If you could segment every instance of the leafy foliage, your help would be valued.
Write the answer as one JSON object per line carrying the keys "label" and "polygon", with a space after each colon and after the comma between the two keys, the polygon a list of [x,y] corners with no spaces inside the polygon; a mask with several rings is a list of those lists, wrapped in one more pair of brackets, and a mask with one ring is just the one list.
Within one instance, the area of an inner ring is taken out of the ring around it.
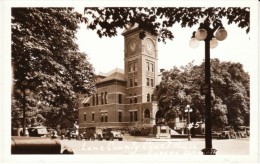
{"label": "leafy foliage", "polygon": [[128,129],[130,135],[135,136],[148,136],[150,133],[151,135],[151,133],[153,129],[153,127],[143,124],[138,124],[135,126],[129,127],[129,131]]}
{"label": "leafy foliage", "polygon": [[[53,126],[59,122],[65,117],[75,120],[77,119],[78,93],[89,94],[94,90],[94,75],[92,66],[89,62],[86,54],[78,52],[78,47],[75,41],[75,35],[78,28],[78,24],[82,19],[81,15],[69,8],[12,8],[12,54],[13,76],[13,86],[14,90],[13,94],[12,113],[12,122],[14,127],[20,125],[21,112],[24,107],[22,101],[26,98],[25,103],[27,124],[32,124],[41,123]],[[27,96],[19,94],[15,91],[22,91],[30,88],[31,94]]]}
{"label": "leafy foliage", "polygon": [[[221,62],[217,59],[211,59],[211,70],[212,74],[211,78],[212,88],[211,95],[213,124],[218,127],[228,124],[235,126],[242,125],[249,125],[249,115],[250,111],[249,104],[249,77],[248,73],[244,72],[242,65],[239,63],[225,62]],[[186,105],[188,104],[192,107],[193,111],[191,114],[191,122],[201,121],[204,117],[204,95],[201,95],[200,88],[204,81],[203,75],[204,73],[204,63],[198,66],[194,65],[191,63],[186,66],[179,69],[175,67],[172,69],[163,73],[163,79],[157,87],[158,108],[165,113],[165,117],[171,117],[165,120],[169,120],[175,116],[182,115],[185,115],[184,110]],[[174,116],[167,116],[169,112],[174,114]],[[176,111],[180,111],[177,114]]]}
{"label": "leafy foliage", "polygon": [[158,41],[162,41],[164,42],[168,39],[172,40],[174,36],[170,28],[177,23],[181,25],[181,27],[191,27],[199,23],[201,18],[209,17],[213,21],[220,20],[225,16],[228,20],[228,24],[235,23],[239,26],[237,27],[245,28],[247,33],[250,31],[250,9],[247,7],[242,8],[238,7],[221,8],[221,7],[214,8],[192,7],[149,7],[151,8],[143,7],[122,7],[116,8],[113,7],[109,8],[85,8],[85,14],[84,16],[88,21],[87,27],[90,29],[95,30],[100,37],[105,36],[111,37],[117,35],[117,28],[125,28],[134,24],[138,23],[140,29],[144,30],[140,32],[140,38],[145,38],[145,32],[148,31],[154,35],[158,35]]}

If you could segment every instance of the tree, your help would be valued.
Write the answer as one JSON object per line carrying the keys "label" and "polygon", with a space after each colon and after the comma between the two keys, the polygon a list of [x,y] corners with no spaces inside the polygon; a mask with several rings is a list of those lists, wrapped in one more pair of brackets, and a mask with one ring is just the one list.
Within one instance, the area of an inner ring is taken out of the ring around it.
{"label": "tree", "polygon": [[[243,69],[242,65],[239,63],[225,62],[221,62],[217,59],[212,59],[211,62],[212,63],[211,68],[212,76],[211,80],[212,86],[212,117],[213,121],[212,122],[215,127],[222,127],[228,124],[235,126],[244,125],[249,125],[249,115],[250,111],[249,104],[249,75]],[[204,96],[200,92],[200,88],[204,81],[204,77],[201,77],[204,71],[204,63],[198,66],[189,63],[188,65],[178,70],[175,66],[172,70],[166,71],[163,75],[163,80],[157,87],[157,96],[159,109],[166,113],[170,112],[177,113],[171,109],[179,109],[179,110],[183,116],[185,107],[188,103],[192,107],[193,111],[191,114],[191,121],[194,122],[203,120],[204,116]]]}
{"label": "tree", "polygon": [[220,98],[227,107],[227,115],[228,123],[234,125],[235,127],[239,125],[249,125],[250,101],[249,102],[250,96],[249,90],[250,79],[248,74],[243,70],[243,66],[239,63],[223,62],[222,63],[216,59],[212,61],[212,66],[211,64],[212,72],[212,87],[216,96]]}
{"label": "tree", "polygon": [[183,27],[191,27],[199,23],[200,19],[205,17],[209,17],[212,21],[220,20],[225,16],[228,20],[228,24],[235,23],[241,28],[246,28],[247,34],[250,30],[250,8],[246,7],[242,8],[238,7],[233,7],[223,8],[219,7],[215,8],[191,7],[153,7],[149,8],[145,7],[122,7],[116,8],[113,7],[109,8],[85,8],[85,16],[88,21],[87,26],[88,28],[96,31],[99,37],[106,36],[111,37],[117,35],[117,28],[125,28],[134,24],[134,23],[138,23],[140,29],[143,29],[140,33],[140,38],[145,38],[145,32],[148,31],[154,35],[158,35],[158,41],[162,41],[164,42],[168,39],[172,40],[174,37],[173,33],[169,28],[178,23]]}
{"label": "tree", "polygon": [[[78,28],[78,23],[85,19],[71,8],[12,8],[12,20],[11,24],[12,30],[12,55],[13,77],[13,87],[14,91],[12,95],[12,120],[13,126],[18,126],[22,111],[24,107],[22,102],[25,98],[25,103],[27,124],[32,124],[43,123],[51,126],[56,124],[66,116],[73,120],[77,119],[78,93],[89,95],[94,91],[94,71],[92,66],[89,62],[86,54],[78,51],[78,46],[75,42],[76,38],[75,35]],[[27,88],[31,91],[30,95],[26,96],[17,93],[16,91],[22,91]]]}

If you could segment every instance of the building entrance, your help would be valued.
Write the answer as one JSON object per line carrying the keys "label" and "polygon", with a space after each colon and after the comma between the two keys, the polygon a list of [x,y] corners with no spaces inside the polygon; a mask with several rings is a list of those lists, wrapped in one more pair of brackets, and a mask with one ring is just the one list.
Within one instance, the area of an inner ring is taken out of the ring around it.
{"label": "building entrance", "polygon": [[156,119],[156,125],[160,124],[164,124],[165,122],[165,118],[163,113],[162,110],[158,110],[156,113],[155,117]]}

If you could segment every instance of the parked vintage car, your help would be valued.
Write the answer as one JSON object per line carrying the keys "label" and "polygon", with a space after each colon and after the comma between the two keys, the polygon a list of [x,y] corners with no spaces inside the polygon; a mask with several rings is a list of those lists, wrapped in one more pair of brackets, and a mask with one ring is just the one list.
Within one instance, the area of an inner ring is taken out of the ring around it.
{"label": "parked vintage car", "polygon": [[30,137],[47,137],[47,136],[49,133],[47,129],[47,127],[43,126],[34,126],[36,127],[31,127],[27,128],[28,132]]}
{"label": "parked vintage car", "polygon": [[16,136],[12,136],[11,141],[11,154],[74,154],[74,151],[70,148],[66,146],[66,147],[59,142],[60,141],[55,139],[55,140],[45,137],[44,138],[40,137]]}
{"label": "parked vintage car", "polygon": [[226,126],[226,128],[225,126],[219,135],[218,138],[221,139],[236,139],[237,137],[237,135],[233,127],[234,126]]}
{"label": "parked vintage car", "polygon": [[250,135],[250,127],[246,127],[246,131],[248,138]]}
{"label": "parked vintage car", "polygon": [[237,136],[240,138],[244,138],[248,137],[247,130],[246,131],[246,126],[238,126],[237,129]]}
{"label": "parked vintage car", "polygon": [[118,139],[120,141],[124,140],[123,139],[123,134],[119,131],[118,131],[115,129],[109,128],[105,128],[107,129],[103,129],[102,134],[102,138],[106,140],[111,140]]}
{"label": "parked vintage car", "polygon": [[69,128],[64,132],[62,132],[61,137],[61,139],[70,139],[68,140],[73,139],[78,139],[76,140],[80,139],[80,136],[77,129],[73,128]]}
{"label": "parked vintage car", "polygon": [[82,131],[84,132],[80,134],[80,139],[91,140],[97,140],[95,139],[100,140],[102,140],[102,136],[101,133],[98,133],[96,127],[89,127],[84,130],[86,131]]}
{"label": "parked vintage car", "polygon": [[52,139],[58,138],[58,133],[56,129],[52,128],[47,128],[48,133],[48,137],[54,138]]}

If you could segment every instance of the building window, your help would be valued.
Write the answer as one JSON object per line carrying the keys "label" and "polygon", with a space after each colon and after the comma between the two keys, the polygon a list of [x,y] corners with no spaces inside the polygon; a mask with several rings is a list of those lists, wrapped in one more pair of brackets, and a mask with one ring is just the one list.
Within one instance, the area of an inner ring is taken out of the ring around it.
{"label": "building window", "polygon": [[102,112],[101,114],[101,122],[103,122],[104,121],[103,114]]}
{"label": "building window", "polygon": [[145,79],[147,80],[146,83],[148,87],[149,85],[150,79],[149,78]]}
{"label": "building window", "polygon": [[137,78],[134,78],[134,86],[137,86]]}
{"label": "building window", "polygon": [[154,72],[154,63],[148,62],[146,62],[146,69],[147,71]]}
{"label": "building window", "polygon": [[101,122],[107,122],[108,120],[108,113],[106,112],[101,112]]}
{"label": "building window", "polygon": [[96,121],[95,120],[95,113],[93,111],[92,116],[92,122]]}
{"label": "building window", "polygon": [[147,97],[147,102],[150,102],[150,94],[148,92]]}
{"label": "building window", "polygon": [[133,120],[134,116],[133,118],[133,112],[130,112],[130,122],[134,122],[134,118]]}
{"label": "building window", "polygon": [[101,96],[101,103],[103,106],[104,102],[104,95],[102,91]]}
{"label": "building window", "polygon": [[137,62],[134,62],[134,71],[137,71],[138,70],[137,66]]}
{"label": "building window", "polygon": [[94,107],[95,105],[95,95],[93,95],[92,98],[92,103]]}
{"label": "building window", "polygon": [[150,63],[150,67],[152,72],[154,72],[154,64],[152,63]]}
{"label": "building window", "polygon": [[149,71],[150,70],[150,66],[149,62],[146,62],[146,70]]}
{"label": "building window", "polygon": [[106,111],[105,116],[105,117],[104,121],[107,122],[108,122],[108,113]]}
{"label": "building window", "polygon": [[96,93],[96,105],[99,105],[98,93],[97,95]]}
{"label": "building window", "polygon": [[132,72],[133,70],[133,63],[130,63],[129,66],[129,71]]}
{"label": "building window", "polygon": [[151,101],[155,101],[154,98],[154,94],[152,94],[151,97]]}
{"label": "building window", "polygon": [[134,97],[134,103],[137,103],[137,96],[135,92]]}
{"label": "building window", "polygon": [[138,111],[134,111],[134,121],[138,121],[137,112]]}
{"label": "building window", "polygon": [[154,81],[155,80],[151,79],[151,87],[154,87]]}
{"label": "building window", "polygon": [[122,112],[120,110],[118,113],[118,122],[122,122]]}
{"label": "building window", "polygon": [[84,122],[87,121],[87,115],[85,111],[83,117]]}
{"label": "building window", "polygon": [[130,122],[134,122],[139,120],[138,119],[137,111],[130,111]]}
{"label": "building window", "polygon": [[118,103],[121,104],[122,104],[122,94],[119,94],[118,97]]}
{"label": "building window", "polygon": [[105,104],[108,104],[108,96],[106,91],[105,94]]}
{"label": "building window", "polygon": [[130,122],[133,122],[138,121],[137,111],[130,111]]}
{"label": "building window", "polygon": [[132,104],[133,102],[132,98],[132,94],[130,94],[129,103]]}
{"label": "building window", "polygon": [[145,109],[144,114],[144,118],[150,118],[150,113],[149,109]]}
{"label": "building window", "polygon": [[130,87],[133,87],[133,79],[129,79],[130,83]]}

